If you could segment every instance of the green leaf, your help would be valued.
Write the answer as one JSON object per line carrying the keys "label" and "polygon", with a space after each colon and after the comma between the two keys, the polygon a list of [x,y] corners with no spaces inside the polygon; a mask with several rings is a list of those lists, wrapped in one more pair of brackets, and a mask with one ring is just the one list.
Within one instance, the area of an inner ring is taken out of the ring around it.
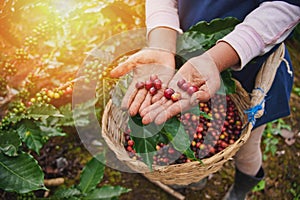
{"label": "green leaf", "polygon": [[42,119],[40,120],[44,121],[51,116],[58,117],[63,117],[63,115],[61,115],[58,109],[52,105],[48,104],[33,104],[28,110],[28,117],[37,120]]}
{"label": "green leaf", "polygon": [[26,193],[32,191],[41,189],[45,190],[46,189],[43,183],[44,175],[42,170],[35,159],[30,155],[22,152],[19,156],[15,157],[10,157],[0,154],[0,188],[4,190],[9,192]]}
{"label": "green leaf", "polygon": [[56,191],[55,192],[53,196],[56,199],[67,199],[65,198],[69,199],[71,197],[79,196],[81,195],[81,191],[76,188],[67,188],[63,189],[60,189]]}
{"label": "green leaf", "polygon": [[60,107],[59,109],[61,113],[64,117],[60,118],[58,122],[59,125],[64,126],[74,126],[74,121],[73,116],[72,107],[71,103],[69,103],[65,105]]}
{"label": "green leaf", "polygon": [[232,77],[231,73],[229,69],[226,70],[221,73],[221,77],[224,85],[226,95],[227,94],[232,94],[236,92],[236,85],[232,78]]}
{"label": "green leaf", "polygon": [[191,31],[195,31],[200,32],[207,35],[219,33],[225,32],[223,31],[229,32],[240,22],[237,18],[231,17],[227,17],[223,19],[219,18],[213,19],[211,22],[201,21],[196,24],[189,29],[188,32]]}
{"label": "green leaf", "polygon": [[0,139],[1,137],[0,144],[0,152],[4,153],[5,155],[12,156],[17,156],[18,154],[17,152],[20,145],[21,145],[21,141],[19,136],[15,130],[10,130],[4,131],[6,130],[0,130]]}
{"label": "green leaf", "polygon": [[43,139],[42,137],[40,128],[32,121],[30,120],[22,120],[20,123],[18,129],[17,127],[17,131],[22,140],[27,146],[28,148],[33,150],[37,153],[39,154],[40,149],[43,147]]}
{"label": "green leaf", "polygon": [[16,123],[22,120],[22,119],[26,119],[28,117],[23,113],[19,115],[14,114],[16,113],[10,113],[10,115],[8,119],[9,122]]}
{"label": "green leaf", "polygon": [[191,140],[190,142],[189,136],[185,131],[184,127],[178,119],[177,117],[174,117],[170,119],[164,124],[164,127],[162,133],[166,135],[173,146],[176,150],[182,153],[183,153],[189,158],[193,160],[196,160],[196,158],[193,152],[190,148]]}
{"label": "green leaf", "polygon": [[183,34],[177,39],[177,54],[187,59],[192,56],[191,53],[195,55],[199,55],[210,48],[220,39],[232,31],[236,25],[240,22],[238,19],[232,17],[228,17],[223,19],[215,19],[210,22],[202,21],[193,26]]}
{"label": "green leaf", "polygon": [[91,115],[94,111],[95,113],[95,105],[97,101],[97,99],[96,98],[84,102],[78,103],[76,106],[75,104],[72,111],[74,123],[77,127],[81,126],[87,126],[90,122],[90,113]]}
{"label": "green leaf", "polygon": [[138,115],[135,116],[130,118],[128,124],[132,134],[131,135],[131,139],[134,140],[134,148],[137,154],[142,158],[144,163],[148,166],[150,170],[152,170],[153,158],[153,157],[156,152],[156,146],[158,142],[161,138],[159,134],[159,127],[161,127],[153,123],[146,125],[142,124],[142,118]]}
{"label": "green leaf", "polygon": [[85,197],[84,199],[97,199],[101,200],[106,199],[110,199],[115,197],[119,197],[121,194],[126,193],[132,190],[119,186],[112,186],[106,185],[99,188],[98,188],[94,190]]}
{"label": "green leaf", "polygon": [[189,113],[193,114],[197,116],[202,116],[207,119],[211,120],[213,119],[212,116],[211,116],[206,113],[207,112],[201,111],[199,106],[196,106],[192,108],[191,109],[184,112],[185,113]]}
{"label": "green leaf", "polygon": [[264,190],[266,182],[265,184],[265,180],[261,180],[252,190],[252,192],[255,192]]}
{"label": "green leaf", "polygon": [[43,136],[50,137],[62,136],[66,136],[66,133],[63,133],[61,129],[59,128],[54,127],[50,127],[46,126],[41,123],[36,122],[36,123],[39,127],[41,131],[41,135]]}
{"label": "green leaf", "polygon": [[113,103],[118,107],[122,106],[121,105],[122,100],[129,86],[132,81],[132,73],[128,73],[119,79],[111,93],[112,93],[111,98]]}
{"label": "green leaf", "polygon": [[91,159],[86,165],[83,170],[81,174],[80,181],[78,188],[84,194],[86,194],[95,189],[98,183],[102,180],[104,172],[105,166],[105,162],[104,164],[105,158],[104,154],[99,154]]}

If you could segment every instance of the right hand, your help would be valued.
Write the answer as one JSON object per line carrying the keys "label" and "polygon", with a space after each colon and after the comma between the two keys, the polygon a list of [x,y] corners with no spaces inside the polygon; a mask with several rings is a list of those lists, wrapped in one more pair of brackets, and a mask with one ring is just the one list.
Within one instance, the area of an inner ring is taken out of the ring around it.
{"label": "right hand", "polygon": [[[200,102],[206,102],[211,99],[220,87],[220,72],[214,60],[207,52],[201,55],[190,59],[180,68],[169,82],[168,87],[181,94],[181,97],[178,101],[174,102],[163,97],[161,99],[150,106],[142,110],[140,113],[143,118],[143,124],[149,124],[150,122],[154,122],[157,124],[162,124],[170,118],[191,108],[191,107],[196,105]],[[177,84],[179,80],[184,80],[192,85],[197,87],[199,90],[191,94],[179,87]]]}
{"label": "right hand", "polygon": [[[111,71],[110,76],[114,78],[118,78],[124,75],[133,70],[133,79],[122,101],[121,107],[128,110],[130,115],[133,116],[137,114],[140,111],[149,106],[153,103],[159,100],[163,96],[163,92],[166,87],[173,76],[175,72],[175,58],[173,53],[164,50],[154,49],[144,49],[136,53],[131,56],[124,62],[120,64],[114,69]],[[157,75],[162,82],[162,88],[154,96],[150,95],[146,89],[136,89],[135,84],[140,81],[144,82],[149,79],[151,75]]]}

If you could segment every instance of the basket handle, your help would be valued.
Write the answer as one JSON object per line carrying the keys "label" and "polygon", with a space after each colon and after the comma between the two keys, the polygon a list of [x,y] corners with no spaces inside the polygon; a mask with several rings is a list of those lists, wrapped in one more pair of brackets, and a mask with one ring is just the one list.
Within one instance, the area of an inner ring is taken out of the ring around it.
{"label": "basket handle", "polygon": [[285,52],[285,45],[282,43],[275,52],[272,53],[269,57],[263,64],[260,70],[257,75],[255,83],[255,87],[250,95],[251,99],[250,104],[250,108],[244,112],[248,115],[248,119],[252,124],[254,126],[256,119],[261,117],[264,113],[265,103],[265,98],[267,93],[271,87],[273,82],[274,81],[277,70],[279,67],[281,62],[285,60],[284,58]]}

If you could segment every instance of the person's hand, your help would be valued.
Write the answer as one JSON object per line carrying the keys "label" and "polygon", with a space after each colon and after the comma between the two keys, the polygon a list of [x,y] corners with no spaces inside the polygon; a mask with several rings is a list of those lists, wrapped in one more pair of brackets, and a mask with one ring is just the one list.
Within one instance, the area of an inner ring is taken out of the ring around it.
{"label": "person's hand", "polygon": [[[111,72],[111,77],[117,78],[133,70],[133,79],[122,101],[121,105],[122,109],[128,109],[130,115],[132,116],[136,115],[139,111],[148,106],[152,103],[160,99],[163,95],[164,88],[166,87],[175,72],[175,59],[173,53],[158,49],[144,49],[131,56],[124,62],[120,64],[114,69]],[[153,97],[145,88],[141,89],[136,89],[136,82],[144,82],[147,80],[149,80],[151,75],[156,75],[162,82],[162,89],[158,90],[157,95],[156,93]]]}
{"label": "person's hand", "polygon": [[[157,124],[162,124],[168,119],[190,108],[200,102],[206,102],[217,92],[220,87],[220,74],[219,70],[214,61],[208,53],[204,53],[203,55],[193,58],[187,61],[174,76],[169,83],[168,88],[172,88],[175,92],[179,92],[181,95],[181,99],[175,102],[164,97],[163,97],[158,101],[144,109],[140,113],[143,118],[143,123],[148,124],[154,121]],[[188,92],[181,89],[177,84],[182,79],[194,86],[198,87],[200,89],[192,94],[188,94]]]}

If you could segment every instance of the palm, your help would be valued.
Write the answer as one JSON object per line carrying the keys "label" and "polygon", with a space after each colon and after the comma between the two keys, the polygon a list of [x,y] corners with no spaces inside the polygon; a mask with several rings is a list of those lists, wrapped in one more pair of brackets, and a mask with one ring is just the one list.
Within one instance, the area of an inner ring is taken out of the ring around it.
{"label": "palm", "polygon": [[[112,76],[118,77],[127,73],[133,69],[133,80],[128,89],[123,99],[122,104],[122,108],[129,110],[129,114],[132,116],[136,115],[139,111],[146,107],[152,104],[151,103],[156,101],[162,97],[163,93],[163,88],[167,85],[174,74],[175,64],[174,56],[170,53],[157,50],[144,50],[135,54],[126,61],[120,65],[113,71]],[[163,82],[162,89],[157,92],[154,96],[150,95],[146,89],[136,89],[136,82],[144,82],[149,79],[151,75],[156,75]]]}

